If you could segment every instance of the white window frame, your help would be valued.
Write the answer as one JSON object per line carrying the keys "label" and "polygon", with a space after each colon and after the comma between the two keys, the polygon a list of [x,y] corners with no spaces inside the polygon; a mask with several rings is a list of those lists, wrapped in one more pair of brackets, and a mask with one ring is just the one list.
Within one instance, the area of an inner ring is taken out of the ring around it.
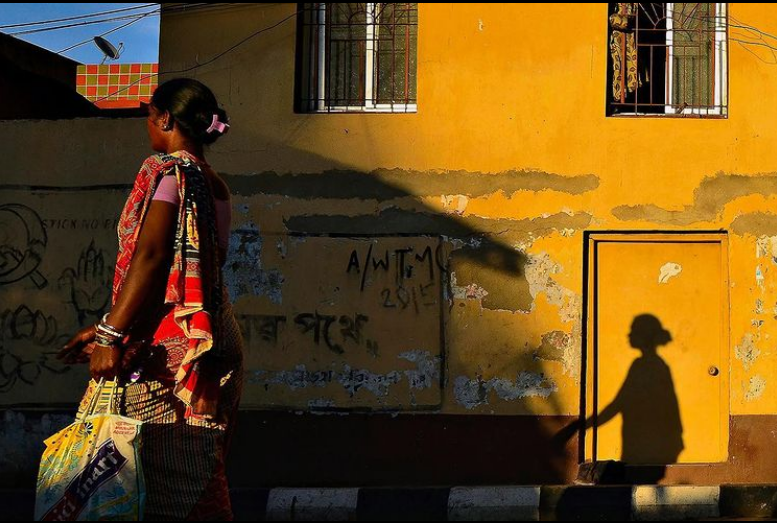
{"label": "white window frame", "polygon": [[366,3],[365,69],[365,105],[327,105],[326,80],[327,76],[326,63],[326,3],[320,3],[317,10],[319,31],[318,38],[318,75],[316,112],[364,112],[387,113],[417,113],[417,103],[409,103],[379,104],[374,102],[375,98],[375,80],[377,73],[375,66],[375,37],[379,23],[375,16],[377,11],[376,3]]}
{"label": "white window frame", "polygon": [[[713,54],[714,67],[713,90],[713,107],[687,107],[679,111],[677,107],[670,104],[665,105],[665,114],[681,115],[712,115],[727,116],[728,76],[728,56],[727,3],[715,3],[715,40]],[[674,38],[673,19],[672,15],[674,3],[666,3],[666,10],[667,30],[666,34],[668,73],[668,78],[666,83],[665,100],[670,101],[673,90],[673,67],[674,49],[673,42]]]}

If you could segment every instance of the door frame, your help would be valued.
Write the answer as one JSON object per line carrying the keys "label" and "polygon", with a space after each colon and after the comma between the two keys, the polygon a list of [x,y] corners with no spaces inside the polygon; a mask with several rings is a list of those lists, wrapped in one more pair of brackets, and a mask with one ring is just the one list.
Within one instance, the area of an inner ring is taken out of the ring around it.
{"label": "door frame", "polygon": [[[728,232],[723,230],[713,231],[653,231],[604,230],[600,231],[584,231],[582,344],[584,349],[582,355],[580,412],[583,420],[597,416],[599,411],[597,381],[598,377],[596,328],[597,324],[597,294],[598,244],[605,242],[619,242],[718,243],[721,247],[721,299],[722,303],[720,365],[726,369],[725,378],[721,380],[720,395],[721,417],[721,453],[724,457],[723,462],[727,461],[729,455],[730,385],[730,302]],[[585,427],[581,427],[579,435],[579,462],[597,462],[596,449],[597,430],[595,422],[589,438]]]}

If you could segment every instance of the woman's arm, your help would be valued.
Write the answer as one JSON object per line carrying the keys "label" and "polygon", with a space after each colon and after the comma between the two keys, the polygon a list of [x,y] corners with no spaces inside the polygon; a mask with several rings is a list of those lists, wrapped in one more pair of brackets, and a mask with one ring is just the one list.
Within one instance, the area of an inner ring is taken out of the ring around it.
{"label": "woman's arm", "polygon": [[614,400],[608,405],[596,416],[591,416],[586,419],[581,418],[571,423],[563,428],[552,437],[552,441],[556,446],[560,448],[564,447],[571,438],[582,429],[589,429],[593,427],[595,422],[599,426],[605,424],[622,411],[622,405],[623,401],[622,394],[623,388]]}
{"label": "woman's arm", "polygon": [[[117,330],[126,332],[148,312],[156,310],[154,300],[162,299],[173,254],[173,244],[178,210],[178,206],[161,200],[152,200],[147,214],[141,228],[136,248],[132,258],[129,271],[114,305],[105,321]],[[110,380],[119,373],[122,354],[120,348],[98,345],[94,345],[90,361],[90,372],[95,379],[102,377]]]}

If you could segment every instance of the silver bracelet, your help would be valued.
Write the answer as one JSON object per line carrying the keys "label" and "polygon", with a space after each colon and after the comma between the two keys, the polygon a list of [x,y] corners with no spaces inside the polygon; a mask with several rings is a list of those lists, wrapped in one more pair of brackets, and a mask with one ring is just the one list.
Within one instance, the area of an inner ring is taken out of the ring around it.
{"label": "silver bracelet", "polygon": [[108,337],[98,333],[95,337],[94,343],[101,346],[113,347],[118,344],[119,340],[114,338]]}
{"label": "silver bracelet", "polygon": [[106,322],[109,313],[106,313],[102,318],[101,322],[96,326],[97,330],[102,332],[109,336],[119,339],[125,338],[126,334],[124,332],[120,331]]}

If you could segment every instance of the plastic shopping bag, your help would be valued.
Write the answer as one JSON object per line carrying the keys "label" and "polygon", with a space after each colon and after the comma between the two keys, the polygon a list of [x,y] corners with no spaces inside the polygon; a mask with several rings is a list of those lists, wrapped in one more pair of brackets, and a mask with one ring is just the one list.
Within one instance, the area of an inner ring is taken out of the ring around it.
{"label": "plastic shopping bag", "polygon": [[[145,491],[139,455],[141,440],[141,422],[118,414],[116,406],[116,395],[117,383],[100,381],[93,388],[94,393],[87,407],[72,424],[45,440],[46,449],[41,460],[37,484],[35,515],[36,521],[94,521],[99,520],[134,521],[142,519]],[[109,387],[110,391],[108,408],[101,412],[94,412]]]}

